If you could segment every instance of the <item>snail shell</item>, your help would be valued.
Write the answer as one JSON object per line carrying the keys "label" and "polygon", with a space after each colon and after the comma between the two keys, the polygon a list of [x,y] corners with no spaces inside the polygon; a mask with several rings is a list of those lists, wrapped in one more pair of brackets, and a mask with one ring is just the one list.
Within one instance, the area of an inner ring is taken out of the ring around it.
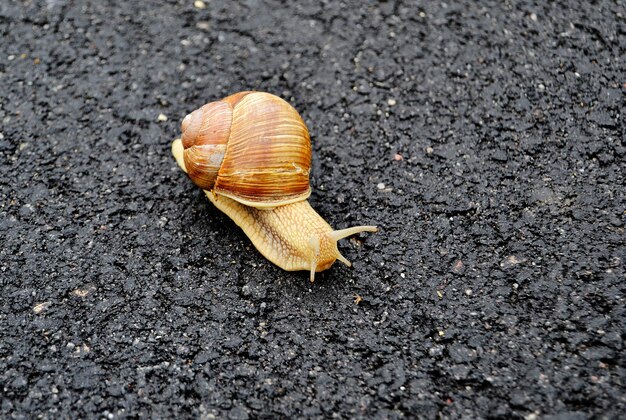
{"label": "snail shell", "polygon": [[310,195],[309,174],[311,163],[311,149],[309,133],[302,119],[295,109],[279,97],[263,92],[240,92],[216,102],[209,103],[185,117],[182,124],[182,141],[184,148],[184,161],[192,181],[204,190],[212,190],[217,194],[231,198],[243,204],[258,208],[269,208],[304,200]]}
{"label": "snail shell", "polygon": [[327,269],[338,259],[350,267],[350,262],[338,252],[337,240],[360,232],[377,232],[376,226],[358,226],[336,231],[316,213],[306,200],[311,193],[309,178],[311,159],[310,137],[305,124],[295,109],[282,99],[264,92],[240,92],[204,106],[186,116],[182,123],[182,138],[172,142],[172,152],[177,162],[195,184],[202,188],[210,201],[239,225],[259,251],[269,260],[287,271],[310,270],[310,281],[314,280],[315,273]]}

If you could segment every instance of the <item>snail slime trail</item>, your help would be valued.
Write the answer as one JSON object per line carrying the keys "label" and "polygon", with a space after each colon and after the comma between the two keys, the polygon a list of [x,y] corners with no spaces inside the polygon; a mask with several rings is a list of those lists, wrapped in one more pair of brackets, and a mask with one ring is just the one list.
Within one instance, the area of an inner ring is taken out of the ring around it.
{"label": "snail slime trail", "polygon": [[246,91],[234,94],[219,101],[209,103],[187,115],[181,124],[182,136],[172,142],[172,154],[181,168],[197,186],[203,189],[208,199],[221,211],[230,217],[244,232],[262,255],[281,268],[288,271],[307,270],[313,283],[315,273],[328,269],[337,259],[350,267],[350,262],[341,255],[337,247],[338,240],[360,232],[377,232],[376,226],[358,226],[335,231],[309,204],[307,200],[311,193],[309,178],[311,163],[311,145],[308,130],[298,112],[284,100],[269,93]]}

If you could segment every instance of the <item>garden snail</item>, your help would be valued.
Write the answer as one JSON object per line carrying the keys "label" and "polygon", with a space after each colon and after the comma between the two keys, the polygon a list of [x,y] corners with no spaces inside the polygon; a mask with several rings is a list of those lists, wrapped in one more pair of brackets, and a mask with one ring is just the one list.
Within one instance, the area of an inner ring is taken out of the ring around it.
{"label": "garden snail", "polygon": [[301,117],[293,107],[279,97],[263,92],[244,91],[234,94],[219,101],[208,103],[185,117],[182,123],[182,138],[172,142],[172,152],[178,164],[189,176],[194,183],[203,189],[209,200],[240,227],[265,258],[287,271],[309,270],[312,283],[316,272],[328,269],[337,259],[350,266],[350,262],[340,254],[337,248],[337,240],[361,232],[376,232],[376,226],[358,226],[336,231],[315,212],[307,200],[311,192],[309,178],[311,147],[308,131]]}

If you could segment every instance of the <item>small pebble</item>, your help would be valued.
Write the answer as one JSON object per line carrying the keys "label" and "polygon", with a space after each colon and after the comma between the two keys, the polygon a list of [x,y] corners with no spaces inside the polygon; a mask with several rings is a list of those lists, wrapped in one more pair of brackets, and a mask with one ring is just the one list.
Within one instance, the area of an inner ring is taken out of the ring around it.
{"label": "small pebble", "polygon": [[167,121],[168,119],[166,115],[162,113],[161,112],[158,116],[158,121],[163,122]]}
{"label": "small pebble", "polygon": [[206,7],[206,5],[204,1],[200,0],[196,0],[195,2],[194,0],[194,7],[196,7],[198,9],[205,9]]}
{"label": "small pebble", "polygon": [[403,156],[401,154],[397,153],[396,153],[394,157],[394,160],[397,161],[401,161],[403,160]]}
{"label": "small pebble", "polygon": [[455,273],[459,274],[463,272],[465,267],[463,262],[461,261],[463,260],[456,260],[452,268],[452,271]]}
{"label": "small pebble", "polygon": [[426,153],[430,155],[431,154],[435,151],[434,150],[432,147],[428,146],[426,149]]}
{"label": "small pebble", "polygon": [[51,302],[47,301],[49,302],[44,302],[37,304],[33,307],[33,311],[35,314],[39,314],[40,313],[46,309],[51,305]]}
{"label": "small pebble", "polygon": [[88,288],[83,289],[77,288],[79,289],[76,289],[71,293],[75,296],[82,298],[88,295],[90,291]]}
{"label": "small pebble", "polygon": [[499,265],[503,268],[509,268],[527,261],[527,258],[526,258],[522,256],[512,255],[508,255]]}
{"label": "small pebble", "polygon": [[389,98],[387,102],[389,106],[393,106],[396,105],[396,100],[392,98]]}
{"label": "small pebble", "polygon": [[196,27],[199,29],[206,30],[210,29],[210,25],[209,22],[205,21],[201,21],[196,23]]}
{"label": "small pebble", "polygon": [[378,183],[377,186],[378,189],[381,190],[385,189],[385,184],[381,182],[382,183]]}

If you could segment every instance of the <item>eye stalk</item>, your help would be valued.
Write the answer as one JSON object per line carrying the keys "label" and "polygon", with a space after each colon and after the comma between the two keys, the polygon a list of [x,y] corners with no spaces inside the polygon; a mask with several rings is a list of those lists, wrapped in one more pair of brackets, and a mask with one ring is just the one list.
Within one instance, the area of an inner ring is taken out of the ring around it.
{"label": "eye stalk", "polygon": [[350,268],[352,263],[344,257],[338,250],[337,242],[342,239],[360,232],[377,232],[377,226],[356,226],[344,229],[326,232],[319,236],[316,234],[310,236],[308,243],[311,257],[310,268],[310,281],[314,283],[314,278],[316,270],[322,271],[328,269],[337,259]]}

